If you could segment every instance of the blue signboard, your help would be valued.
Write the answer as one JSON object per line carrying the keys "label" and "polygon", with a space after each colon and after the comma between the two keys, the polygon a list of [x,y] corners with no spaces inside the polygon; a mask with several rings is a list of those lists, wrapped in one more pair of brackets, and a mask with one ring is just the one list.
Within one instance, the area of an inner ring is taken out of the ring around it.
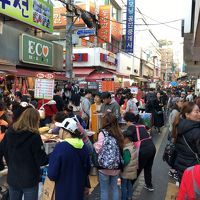
{"label": "blue signboard", "polygon": [[95,35],[95,29],[80,29],[77,31],[77,35],[80,36],[86,36]]}
{"label": "blue signboard", "polygon": [[126,26],[126,50],[124,50],[128,53],[133,53],[134,43],[134,31],[135,15],[135,0],[127,0],[127,9]]}

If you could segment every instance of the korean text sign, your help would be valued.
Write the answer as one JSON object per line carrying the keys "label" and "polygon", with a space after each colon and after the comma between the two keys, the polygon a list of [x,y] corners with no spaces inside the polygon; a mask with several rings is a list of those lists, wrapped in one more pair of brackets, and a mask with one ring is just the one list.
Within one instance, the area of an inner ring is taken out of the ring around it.
{"label": "korean text sign", "polygon": [[43,0],[0,0],[0,13],[11,17],[15,19],[23,22],[40,29],[51,33],[53,32],[53,4]]}
{"label": "korean text sign", "polygon": [[41,72],[36,75],[37,78],[35,80],[35,90],[34,97],[37,99],[53,99],[54,85],[55,87],[54,82],[54,75],[49,73],[43,73]]}
{"label": "korean text sign", "polygon": [[134,31],[135,15],[135,0],[128,0],[127,3],[127,16],[126,21],[127,19],[126,24],[126,52],[129,53],[133,53],[134,43]]}
{"label": "korean text sign", "polygon": [[100,6],[99,16],[100,18],[100,23],[101,27],[98,32],[99,39],[100,38],[98,42],[101,43],[106,43],[106,42],[110,43],[111,41],[111,20],[110,22],[111,18],[111,6],[109,5],[105,5],[107,6]]}
{"label": "korean text sign", "polygon": [[22,34],[20,37],[20,43],[19,48],[20,56],[20,60],[25,63],[38,64],[36,65],[52,66],[53,64],[53,43],[48,42],[32,36],[26,34]]}

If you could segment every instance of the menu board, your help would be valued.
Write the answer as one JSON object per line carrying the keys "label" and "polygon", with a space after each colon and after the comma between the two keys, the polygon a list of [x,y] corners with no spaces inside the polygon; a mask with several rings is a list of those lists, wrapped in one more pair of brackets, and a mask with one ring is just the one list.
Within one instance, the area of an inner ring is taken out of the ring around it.
{"label": "menu board", "polygon": [[[43,77],[45,78],[37,78],[35,80],[35,90],[34,97],[37,99],[53,99],[54,89],[54,80],[52,75],[52,77],[50,76],[45,76]],[[49,77],[47,78],[46,79],[45,77]]]}

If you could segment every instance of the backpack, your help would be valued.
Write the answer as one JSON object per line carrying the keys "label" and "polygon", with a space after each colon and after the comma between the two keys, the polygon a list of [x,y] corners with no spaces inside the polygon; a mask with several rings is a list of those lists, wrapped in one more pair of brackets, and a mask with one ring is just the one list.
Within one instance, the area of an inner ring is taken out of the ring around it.
{"label": "backpack", "polygon": [[113,136],[109,135],[109,134],[106,130],[102,130],[102,132],[104,135],[104,139],[102,147],[98,155],[98,160],[99,168],[108,169],[112,170],[113,169],[119,169],[121,164],[121,156],[119,147],[117,143],[117,141]]}

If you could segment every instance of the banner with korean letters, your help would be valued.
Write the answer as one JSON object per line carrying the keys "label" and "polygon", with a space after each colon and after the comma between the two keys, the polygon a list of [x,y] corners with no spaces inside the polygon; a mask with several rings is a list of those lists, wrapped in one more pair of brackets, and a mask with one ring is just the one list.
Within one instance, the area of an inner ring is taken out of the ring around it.
{"label": "banner with korean letters", "polygon": [[128,53],[133,53],[134,47],[134,31],[135,15],[135,0],[127,0],[127,9],[126,26],[126,47],[125,51]]}

